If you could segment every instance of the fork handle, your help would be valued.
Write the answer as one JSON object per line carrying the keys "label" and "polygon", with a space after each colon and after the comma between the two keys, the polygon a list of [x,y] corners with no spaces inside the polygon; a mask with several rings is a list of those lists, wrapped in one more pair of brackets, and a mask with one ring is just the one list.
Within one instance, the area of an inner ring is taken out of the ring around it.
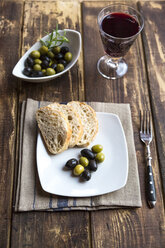
{"label": "fork handle", "polygon": [[151,162],[152,158],[151,156],[149,144],[147,147],[147,163],[146,180],[146,189],[147,201],[149,205],[150,208],[153,208],[155,206],[156,202],[156,192],[155,187],[153,174]]}

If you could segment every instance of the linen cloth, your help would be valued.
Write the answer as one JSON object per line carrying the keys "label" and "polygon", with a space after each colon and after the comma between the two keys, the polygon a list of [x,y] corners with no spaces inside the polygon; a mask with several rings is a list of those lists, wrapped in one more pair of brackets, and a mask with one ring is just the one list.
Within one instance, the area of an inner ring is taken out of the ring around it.
{"label": "linen cloth", "polygon": [[99,102],[88,102],[89,105],[98,112],[104,112],[113,113],[119,116],[121,122],[125,133],[128,149],[128,156],[129,166],[127,183],[124,187],[114,192],[98,196],[81,198],[67,197],[59,196],[50,194],[44,191],[41,187],[38,175],[36,161],[36,145],[38,130],[35,115],[37,109],[48,104],[48,102],[39,102],[28,98],[27,101],[22,103],[21,113],[20,128],[19,162],[15,203],[15,211],[34,211],[38,210],[49,211],[82,210],[94,210],[127,207],[142,207],[139,179],[136,155],[133,132],[130,105],[128,104],[103,103]]}

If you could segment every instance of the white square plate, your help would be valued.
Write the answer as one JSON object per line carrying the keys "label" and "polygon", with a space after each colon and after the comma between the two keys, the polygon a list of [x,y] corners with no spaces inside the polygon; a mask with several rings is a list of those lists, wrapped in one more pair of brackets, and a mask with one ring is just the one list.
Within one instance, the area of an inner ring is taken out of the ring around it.
{"label": "white square plate", "polygon": [[54,194],[63,196],[78,197],[84,197],[100,195],[115,191],[125,186],[127,181],[128,171],[128,153],[126,140],[122,125],[118,116],[110,113],[96,112],[99,124],[99,131],[95,139],[88,148],[90,148],[95,144],[99,144],[103,145],[103,151],[105,155],[105,159],[103,163],[99,164],[96,172],[92,172],[92,176],[90,180],[84,182],[80,182],[79,177],[72,176],[72,170],[65,170],[65,164],[69,159],[74,158],[78,159],[80,152],[83,148],[70,148],[60,154],[55,155],[51,155],[47,151],[44,144],[40,133],[38,134],[37,145],[37,164],[38,172],[42,188],[47,192]]}

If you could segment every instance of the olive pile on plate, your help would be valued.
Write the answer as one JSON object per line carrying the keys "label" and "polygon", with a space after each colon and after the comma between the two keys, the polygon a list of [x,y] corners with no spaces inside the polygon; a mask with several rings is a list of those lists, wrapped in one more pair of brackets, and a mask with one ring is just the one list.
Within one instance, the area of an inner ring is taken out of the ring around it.
{"label": "olive pile on plate", "polygon": [[104,162],[105,156],[103,152],[102,153],[103,147],[102,145],[94,145],[91,150],[89,149],[85,149],[81,150],[81,154],[79,160],[79,162],[77,159],[73,158],[67,161],[65,165],[66,168],[73,170],[73,174],[76,176],[80,176],[82,180],[87,181],[91,179],[91,173],[96,171],[98,168],[98,163]]}
{"label": "olive pile on plate", "polygon": [[25,67],[23,71],[23,74],[29,77],[39,77],[55,75],[55,74],[63,71],[68,63],[72,60],[72,54],[67,46],[56,46],[50,49],[49,50],[47,46],[41,46],[40,50],[36,50],[32,51],[28,57],[25,62]]}

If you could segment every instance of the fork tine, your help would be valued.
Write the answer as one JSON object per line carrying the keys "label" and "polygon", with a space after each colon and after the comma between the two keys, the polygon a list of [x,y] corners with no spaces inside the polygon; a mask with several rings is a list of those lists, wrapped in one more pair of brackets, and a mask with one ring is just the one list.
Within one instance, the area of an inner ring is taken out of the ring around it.
{"label": "fork tine", "polygon": [[140,130],[142,133],[143,129],[143,124],[142,111],[140,109]]}
{"label": "fork tine", "polygon": [[152,130],[151,115],[150,110],[140,110],[140,131],[145,134],[151,134],[152,136]]}
{"label": "fork tine", "polygon": [[152,127],[151,118],[151,114],[149,110],[149,131],[151,135],[152,138]]}
{"label": "fork tine", "polygon": [[147,126],[147,113],[144,109],[143,113],[143,117],[144,121],[143,120],[144,124],[144,134],[146,134]]}
{"label": "fork tine", "polygon": [[146,110],[146,131],[148,135],[150,132],[149,127],[150,129],[150,111],[148,110]]}

